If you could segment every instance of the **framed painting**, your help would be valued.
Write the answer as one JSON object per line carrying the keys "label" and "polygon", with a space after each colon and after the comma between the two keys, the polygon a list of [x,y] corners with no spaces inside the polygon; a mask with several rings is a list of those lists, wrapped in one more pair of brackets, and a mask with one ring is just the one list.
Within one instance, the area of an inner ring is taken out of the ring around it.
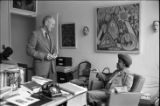
{"label": "framed painting", "polygon": [[96,19],[97,26],[96,40],[96,51],[99,52],[113,52],[120,53],[118,52],[133,53],[139,53],[140,46],[138,45],[140,44],[139,40],[140,34],[139,36],[140,28],[139,30],[140,15],[140,4],[138,3],[134,3],[136,4],[132,4],[117,6],[107,7],[97,8],[96,11],[97,18]]}
{"label": "framed painting", "polygon": [[76,43],[75,28],[75,23],[68,23],[66,24],[61,24],[61,29],[60,44],[61,48],[70,48],[68,49],[76,48]]}
{"label": "framed painting", "polygon": [[22,15],[25,15],[36,16],[37,10],[37,0],[10,0],[10,12]]}

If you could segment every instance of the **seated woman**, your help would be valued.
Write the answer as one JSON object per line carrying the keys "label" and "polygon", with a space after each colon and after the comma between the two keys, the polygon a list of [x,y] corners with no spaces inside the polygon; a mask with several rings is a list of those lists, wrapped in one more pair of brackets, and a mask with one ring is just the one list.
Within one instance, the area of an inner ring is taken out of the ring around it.
{"label": "seated woman", "polygon": [[2,53],[0,53],[0,63],[11,64],[15,65],[18,64],[14,62],[10,57],[13,53],[13,51],[11,47],[6,47]]}
{"label": "seated woman", "polygon": [[107,82],[104,88],[96,90],[92,90],[87,92],[88,102],[90,106],[97,106],[97,104],[102,102],[106,102],[107,99],[111,92],[115,92],[116,91],[116,87],[121,87],[126,88],[126,91],[129,91],[133,83],[133,76],[130,74],[128,69],[132,63],[132,61],[131,57],[127,54],[118,54],[118,57],[117,68],[108,78],[104,78],[105,76],[100,74],[100,75],[96,76],[100,79],[106,79],[107,81]]}

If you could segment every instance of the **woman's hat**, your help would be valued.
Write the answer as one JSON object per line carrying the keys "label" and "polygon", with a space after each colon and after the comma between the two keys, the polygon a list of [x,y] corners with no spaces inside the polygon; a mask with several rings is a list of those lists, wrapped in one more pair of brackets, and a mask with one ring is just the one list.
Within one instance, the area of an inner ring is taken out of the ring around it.
{"label": "woman's hat", "polygon": [[118,58],[122,60],[125,64],[128,68],[132,63],[132,60],[130,56],[127,54],[118,54]]}

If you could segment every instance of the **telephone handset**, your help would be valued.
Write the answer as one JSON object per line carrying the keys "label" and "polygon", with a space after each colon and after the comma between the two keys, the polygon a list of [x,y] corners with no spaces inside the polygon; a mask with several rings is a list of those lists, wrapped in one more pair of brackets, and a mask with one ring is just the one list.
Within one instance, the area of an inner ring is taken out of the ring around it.
{"label": "telephone handset", "polygon": [[43,85],[42,84],[41,90],[42,88],[42,94],[46,95],[44,96],[53,97],[62,95],[61,91],[57,83],[52,82],[54,81],[50,81],[48,82]]}

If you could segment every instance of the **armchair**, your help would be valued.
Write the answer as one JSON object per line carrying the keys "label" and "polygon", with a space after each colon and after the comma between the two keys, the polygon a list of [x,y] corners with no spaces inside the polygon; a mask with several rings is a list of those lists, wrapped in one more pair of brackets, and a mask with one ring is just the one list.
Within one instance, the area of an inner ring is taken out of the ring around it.
{"label": "armchair", "polygon": [[76,73],[77,75],[76,76],[78,77],[70,81],[71,82],[78,85],[83,86],[88,88],[89,79],[91,68],[91,63],[88,61],[84,61],[80,62],[77,68],[77,72]]}
{"label": "armchair", "polygon": [[[138,106],[141,95],[141,93],[140,92],[143,86],[145,80],[141,75],[133,74],[134,76],[133,84],[130,91],[125,93],[111,93],[109,97],[106,101],[106,103],[98,103],[98,106],[105,106],[103,105],[108,106]],[[96,84],[94,81],[94,85]]]}

